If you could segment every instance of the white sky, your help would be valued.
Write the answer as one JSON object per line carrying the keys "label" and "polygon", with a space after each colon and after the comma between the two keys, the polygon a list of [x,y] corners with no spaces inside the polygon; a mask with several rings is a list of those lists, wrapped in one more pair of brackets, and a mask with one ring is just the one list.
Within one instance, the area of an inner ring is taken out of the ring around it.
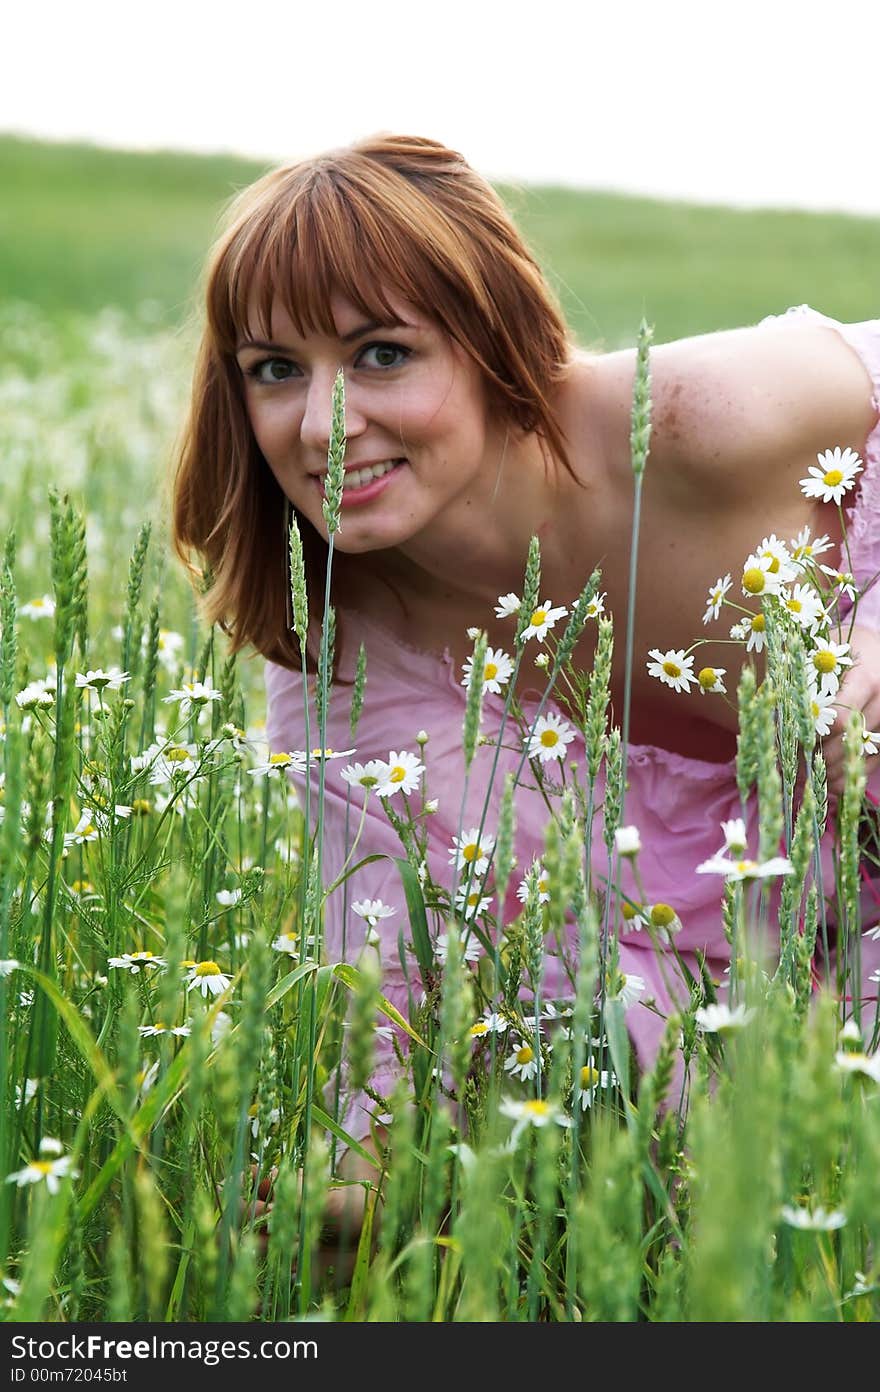
{"label": "white sky", "polygon": [[281,0],[44,0],[8,6],[0,30],[0,130],[134,147],[234,151],[271,159],[295,158],[382,129],[432,136],[460,150],[472,164],[490,177],[619,189],[715,202],[844,209],[880,215],[880,84],[877,67],[880,18],[879,0],[844,0],[813,8],[803,0],[550,0]]}

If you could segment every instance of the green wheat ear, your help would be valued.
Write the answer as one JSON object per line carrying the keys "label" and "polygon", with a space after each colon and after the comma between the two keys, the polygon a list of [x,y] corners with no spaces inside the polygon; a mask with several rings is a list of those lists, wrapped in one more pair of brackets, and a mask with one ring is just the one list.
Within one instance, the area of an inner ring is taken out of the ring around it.
{"label": "green wheat ear", "polygon": [[341,530],[339,518],[343,488],[345,451],[346,447],[344,377],[341,367],[337,373],[333,388],[331,436],[328,452],[328,471],[325,489],[326,496],[322,508],[324,519],[330,536]]}

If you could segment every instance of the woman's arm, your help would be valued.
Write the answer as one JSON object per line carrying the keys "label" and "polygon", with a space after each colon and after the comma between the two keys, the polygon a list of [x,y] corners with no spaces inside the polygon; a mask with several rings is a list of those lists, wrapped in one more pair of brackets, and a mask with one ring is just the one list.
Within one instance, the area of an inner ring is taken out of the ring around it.
{"label": "woman's arm", "polygon": [[[863,454],[865,443],[878,418],[870,376],[856,353],[830,325],[795,316],[767,324],[699,336],[657,346],[651,353],[652,395],[652,429],[649,465],[656,486],[666,477],[671,485],[718,489],[719,499],[741,493],[743,486],[769,488],[769,500],[787,496],[819,451],[839,445]],[[599,359],[599,388],[603,402],[602,420],[608,458],[627,456],[635,355],[631,349]]]}

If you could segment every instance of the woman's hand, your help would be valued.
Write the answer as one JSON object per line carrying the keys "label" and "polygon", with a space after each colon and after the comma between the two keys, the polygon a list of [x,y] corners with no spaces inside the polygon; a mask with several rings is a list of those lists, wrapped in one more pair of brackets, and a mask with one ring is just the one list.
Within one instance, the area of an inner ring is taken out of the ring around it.
{"label": "woman's hand", "polygon": [[[852,710],[861,711],[867,731],[880,731],[880,634],[864,626],[854,625],[850,641],[850,654],[853,659],[853,666],[848,668],[834,699],[837,714],[830,733],[822,742],[822,751],[827,765],[829,793],[838,796],[843,792],[845,755],[843,738]],[[880,753],[866,756],[865,767],[869,777],[880,765]]]}

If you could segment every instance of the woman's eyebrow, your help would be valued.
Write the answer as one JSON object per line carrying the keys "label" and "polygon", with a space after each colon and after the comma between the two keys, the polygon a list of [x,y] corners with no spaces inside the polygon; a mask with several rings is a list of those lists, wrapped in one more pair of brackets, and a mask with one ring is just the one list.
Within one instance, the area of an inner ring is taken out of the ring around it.
{"label": "woman's eyebrow", "polygon": [[[340,337],[340,342],[349,343],[380,329],[412,327],[402,320],[396,320],[383,323],[378,321],[373,321],[358,326]],[[274,352],[282,355],[290,351],[282,345],[262,340],[249,340],[241,340],[236,347],[236,353],[246,349],[258,349],[263,351]]]}

